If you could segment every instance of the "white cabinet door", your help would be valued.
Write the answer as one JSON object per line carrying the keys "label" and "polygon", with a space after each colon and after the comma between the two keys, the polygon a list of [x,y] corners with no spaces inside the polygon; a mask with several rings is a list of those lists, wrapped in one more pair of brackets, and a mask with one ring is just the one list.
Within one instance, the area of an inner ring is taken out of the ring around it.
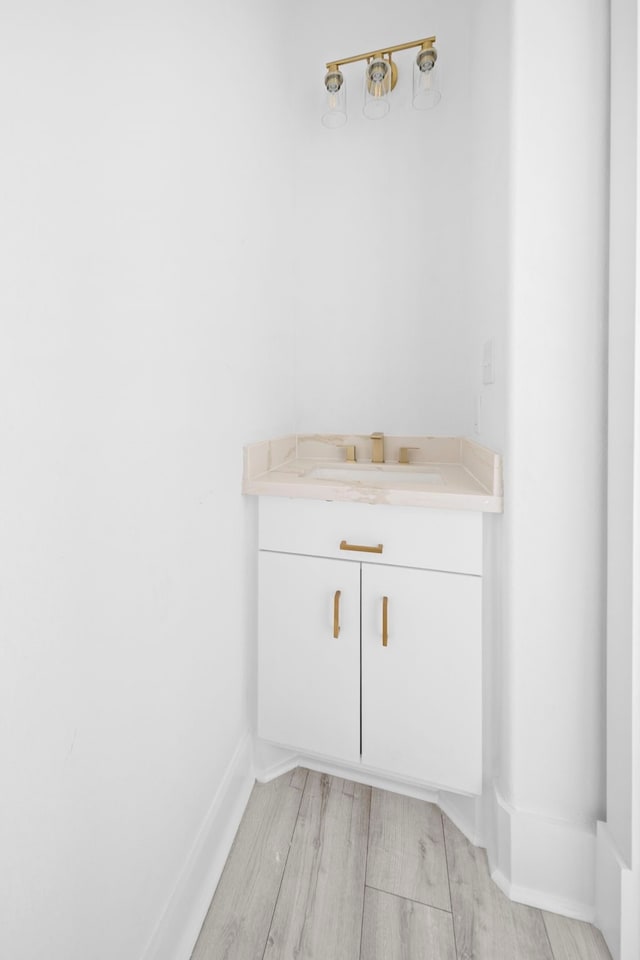
{"label": "white cabinet door", "polygon": [[[362,762],[406,777],[422,780],[455,791],[479,794],[482,788],[481,631],[481,577],[369,565],[362,567]],[[387,598],[387,646],[382,645],[383,601]]]}
{"label": "white cabinet door", "polygon": [[[360,719],[359,691],[360,683],[360,565],[355,563],[262,551],[259,556],[259,622],[258,735],[264,739],[304,750],[350,761],[359,761]],[[338,601],[339,635],[334,638],[334,616]]]}

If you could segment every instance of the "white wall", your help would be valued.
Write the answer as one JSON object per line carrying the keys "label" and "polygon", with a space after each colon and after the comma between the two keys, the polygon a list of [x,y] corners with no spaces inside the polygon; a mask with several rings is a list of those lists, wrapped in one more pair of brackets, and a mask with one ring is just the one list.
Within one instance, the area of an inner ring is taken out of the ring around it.
{"label": "white wall", "polygon": [[[471,252],[469,279],[471,314],[472,385],[475,404],[475,435],[480,442],[504,454],[506,433],[507,399],[507,370],[506,347],[510,317],[510,217],[511,143],[512,0],[483,0],[472,7],[472,52],[471,121],[473,152],[470,230]],[[488,851],[492,867],[499,863],[498,840],[493,829],[494,811],[493,784],[500,774],[508,726],[505,716],[507,674],[504,665],[503,609],[505,596],[503,587],[504,515],[486,515],[484,519],[483,638],[484,676],[484,797],[475,810],[476,831]],[[493,383],[483,383],[484,347],[491,341],[493,357]]]}
{"label": "white wall", "polygon": [[[401,0],[392,6],[379,0],[351,5],[330,0],[324,3],[293,5],[292,35],[296,41],[288,56],[288,69],[296,81],[290,93],[295,142],[295,213],[296,423],[300,431],[394,432],[472,435],[473,399],[470,340],[473,319],[468,290],[470,179],[473,151],[470,123],[470,2],[450,4],[439,0]],[[333,58],[364,52],[382,44],[397,43],[436,34],[443,89],[442,103],[433,111],[417,112],[411,106],[413,51],[396,54],[399,76],[389,116],[373,122],[362,117],[363,63],[345,66],[349,120],[343,128],[327,131],[322,125],[324,63]]]}
{"label": "white wall", "polygon": [[[608,34],[607,9],[603,0],[576,1],[562,5],[529,3],[514,9],[513,170],[512,213],[513,277],[509,353],[509,383],[506,506],[511,565],[509,624],[511,649],[511,716],[514,746],[504,786],[511,798],[535,813],[594,820],[603,808],[603,655],[604,513],[607,213],[608,183],[607,48],[602,44],[602,80],[584,97],[583,51]],[[541,66],[535,25],[547,15],[555,26],[544,36],[545,66]]]}
{"label": "white wall", "polygon": [[597,916],[615,960],[634,960],[640,953],[640,660],[638,656],[639,633],[640,547],[640,420],[638,380],[640,373],[640,338],[638,334],[638,280],[640,276],[638,234],[638,129],[639,124],[638,19],[637,4],[626,0],[613,0],[612,11],[611,53],[612,59],[611,197],[610,224],[609,419],[607,621],[607,783],[606,822],[598,825],[598,879]]}
{"label": "white wall", "polygon": [[[593,904],[593,828],[604,807],[604,470],[606,447],[605,365],[608,166],[608,63],[607,59],[608,5],[600,0],[573,0],[559,6],[549,1],[513,5],[511,248],[512,278],[508,343],[507,438],[505,449],[505,670],[504,737],[499,785],[512,826],[510,872],[513,885],[566,898],[568,909],[584,910]],[[596,77],[585,96],[584,50],[599,50]]]}
{"label": "white wall", "polygon": [[[469,231],[470,238],[468,335],[472,362],[471,372],[476,416],[474,431],[479,442],[503,453],[505,441],[507,395],[506,344],[510,302],[510,230],[511,130],[510,120],[512,40],[511,33],[511,0],[481,0],[472,6],[471,15],[472,44],[471,49],[470,117],[472,150]],[[488,342],[493,343],[493,383],[483,383],[484,346]]]}
{"label": "white wall", "polygon": [[608,771],[607,822],[618,849],[625,860],[630,862],[632,845],[631,830],[632,781],[631,772],[632,729],[630,723],[632,688],[631,642],[633,626],[632,582],[633,562],[634,409],[632,400],[635,370],[635,356],[637,225],[637,10],[634,4],[618,3],[614,6],[612,79],[613,83],[611,229],[611,316],[609,422],[610,467],[608,484],[610,533],[608,590],[609,680],[611,685],[608,707],[608,736],[612,759]]}
{"label": "white wall", "polygon": [[92,4],[58,1],[4,3],[0,58],[3,210],[0,379],[2,520],[0,569],[2,766],[0,955],[17,960],[46,956],[56,960],[139,960],[158,922],[236,748],[249,728],[255,593],[251,561],[255,505],[240,498],[241,443],[292,430],[292,338],[286,246],[290,210],[288,130],[277,102],[267,115],[251,107],[256,78],[247,71],[247,53],[281,43],[277,4],[131,1]]}

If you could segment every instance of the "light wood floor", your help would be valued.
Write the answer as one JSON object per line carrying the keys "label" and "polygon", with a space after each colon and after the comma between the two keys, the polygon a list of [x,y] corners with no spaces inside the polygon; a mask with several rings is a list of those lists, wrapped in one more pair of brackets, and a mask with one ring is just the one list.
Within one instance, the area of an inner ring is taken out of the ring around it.
{"label": "light wood floor", "polygon": [[611,960],[602,936],[593,926],[510,902],[490,880],[485,851],[472,845],[435,805],[299,768],[268,784],[255,786],[191,960]]}

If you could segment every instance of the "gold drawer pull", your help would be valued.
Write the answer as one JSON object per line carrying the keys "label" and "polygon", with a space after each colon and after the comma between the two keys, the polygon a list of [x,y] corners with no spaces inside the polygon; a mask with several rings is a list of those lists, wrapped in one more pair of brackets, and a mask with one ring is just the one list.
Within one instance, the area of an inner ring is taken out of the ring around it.
{"label": "gold drawer pull", "polygon": [[371,546],[351,544],[344,540],[340,541],[340,550],[361,552],[382,554],[383,550],[383,545],[379,544],[376,546]]}
{"label": "gold drawer pull", "polygon": [[338,639],[340,630],[339,619],[339,612],[341,592],[340,590],[336,590],[334,597],[334,614],[333,637]]}
{"label": "gold drawer pull", "polygon": [[383,647],[387,647],[388,643],[388,597],[384,596],[383,598],[382,611],[382,643]]}

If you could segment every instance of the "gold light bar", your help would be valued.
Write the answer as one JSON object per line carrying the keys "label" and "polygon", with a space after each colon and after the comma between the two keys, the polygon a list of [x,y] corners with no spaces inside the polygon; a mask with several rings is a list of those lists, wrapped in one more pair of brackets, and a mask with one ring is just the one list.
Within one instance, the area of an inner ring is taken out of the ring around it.
{"label": "gold light bar", "polygon": [[338,69],[340,66],[351,63],[370,59],[421,46],[425,49],[429,48],[436,42],[436,36],[430,37],[397,45],[383,48],[379,48],[368,53],[361,54],[338,60],[332,60],[326,63],[326,68],[329,70],[333,68]]}

